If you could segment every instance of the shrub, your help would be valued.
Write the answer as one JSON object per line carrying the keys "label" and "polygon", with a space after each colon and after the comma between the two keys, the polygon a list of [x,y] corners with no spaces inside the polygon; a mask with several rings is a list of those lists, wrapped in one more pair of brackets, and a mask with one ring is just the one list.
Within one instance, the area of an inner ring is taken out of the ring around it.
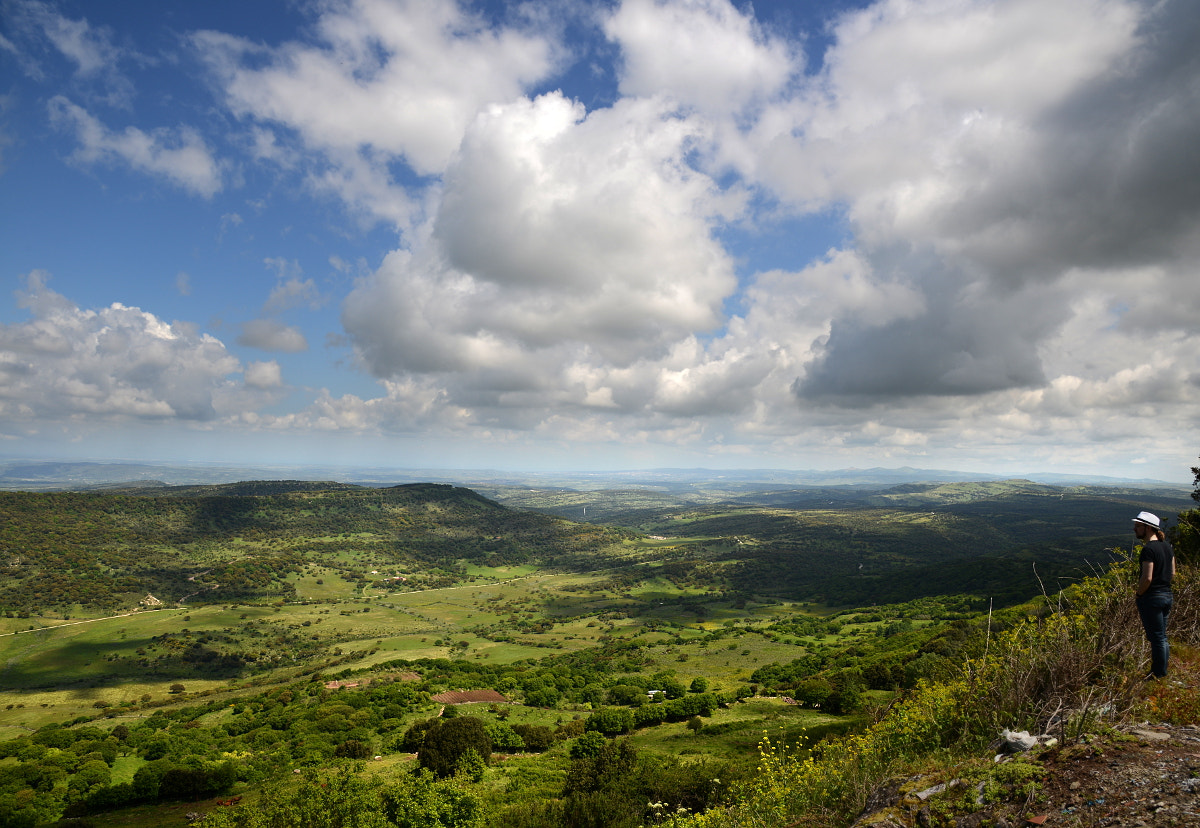
{"label": "shrub", "polygon": [[609,741],[602,733],[591,731],[572,741],[569,751],[569,755],[573,759],[596,757]]}

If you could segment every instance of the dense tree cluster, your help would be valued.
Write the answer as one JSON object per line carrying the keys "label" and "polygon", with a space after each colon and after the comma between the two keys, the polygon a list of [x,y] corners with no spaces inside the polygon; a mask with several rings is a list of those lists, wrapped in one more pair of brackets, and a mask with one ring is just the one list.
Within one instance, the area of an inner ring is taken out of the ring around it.
{"label": "dense tree cluster", "polygon": [[[7,826],[32,818],[48,823],[56,813],[83,815],[143,802],[203,798],[224,791],[237,780],[260,781],[291,765],[327,762],[339,757],[364,758],[400,728],[401,718],[429,704],[427,692],[406,682],[375,682],[368,688],[351,692],[331,692],[316,680],[234,702],[232,709],[226,700],[164,712],[107,731],[93,725],[74,727],[48,725],[30,735],[0,743],[0,758],[13,757],[17,763],[0,763],[0,824]],[[137,755],[146,760],[129,783],[111,784],[110,768],[120,755]],[[230,713],[218,725],[205,725],[206,717],[218,712]],[[234,764],[226,758],[231,754],[246,756]]]}
{"label": "dense tree cluster", "polygon": [[452,781],[438,782],[427,772],[409,775],[403,774],[386,783],[376,779],[357,776],[347,768],[328,774],[306,773],[297,786],[281,783],[267,784],[263,800],[254,808],[225,809],[209,814],[204,821],[205,828],[313,828],[318,825],[333,828],[470,828],[479,824],[481,812],[479,799]]}

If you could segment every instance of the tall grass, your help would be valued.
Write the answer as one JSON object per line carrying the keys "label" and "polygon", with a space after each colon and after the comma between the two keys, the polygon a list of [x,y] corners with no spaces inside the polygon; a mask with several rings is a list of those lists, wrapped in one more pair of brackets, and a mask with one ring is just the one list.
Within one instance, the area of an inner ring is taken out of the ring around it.
{"label": "tall grass", "polygon": [[[733,806],[698,815],[677,817],[669,823],[674,828],[761,828],[848,825],[862,809],[871,791],[899,773],[978,755],[1005,729],[1051,732],[1068,743],[1098,725],[1118,724],[1146,696],[1139,677],[1145,674],[1146,645],[1133,598],[1137,559],[1127,558],[1055,596],[1044,596],[1024,620],[990,640],[984,655],[965,664],[959,674],[947,682],[921,684],[887,709],[864,732],[820,743],[807,755],[766,736],[761,742],[758,773],[740,788]],[[1191,644],[1200,638],[1200,610],[1196,569],[1181,566],[1175,584],[1175,602],[1170,628],[1173,641]]]}

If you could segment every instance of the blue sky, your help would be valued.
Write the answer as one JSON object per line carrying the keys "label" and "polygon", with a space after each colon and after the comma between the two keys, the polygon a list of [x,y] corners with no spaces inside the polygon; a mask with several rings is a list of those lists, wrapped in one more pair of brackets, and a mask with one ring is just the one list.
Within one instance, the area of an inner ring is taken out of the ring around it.
{"label": "blue sky", "polygon": [[1200,10],[1184,0],[911,0],[731,3],[721,0],[487,3],[356,0],[269,3],[0,0],[0,455],[542,469],[918,466],[1007,473],[1044,470],[1188,481],[1200,408],[1200,185]]}

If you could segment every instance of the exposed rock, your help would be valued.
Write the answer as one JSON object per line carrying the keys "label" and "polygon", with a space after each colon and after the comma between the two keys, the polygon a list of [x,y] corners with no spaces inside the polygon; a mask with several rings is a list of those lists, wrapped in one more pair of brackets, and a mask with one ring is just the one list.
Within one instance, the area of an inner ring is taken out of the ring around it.
{"label": "exposed rock", "polygon": [[1200,727],[1141,724],[1128,730],[1068,746],[1053,745],[1030,754],[1046,776],[1032,799],[1013,790],[1008,799],[982,804],[975,797],[976,808],[965,806],[961,788],[952,777],[939,781],[925,776],[894,780],[874,791],[853,828],[925,828],[931,826],[961,828],[1028,828],[1039,825],[1061,825],[1076,828],[1176,828],[1200,825]]}

